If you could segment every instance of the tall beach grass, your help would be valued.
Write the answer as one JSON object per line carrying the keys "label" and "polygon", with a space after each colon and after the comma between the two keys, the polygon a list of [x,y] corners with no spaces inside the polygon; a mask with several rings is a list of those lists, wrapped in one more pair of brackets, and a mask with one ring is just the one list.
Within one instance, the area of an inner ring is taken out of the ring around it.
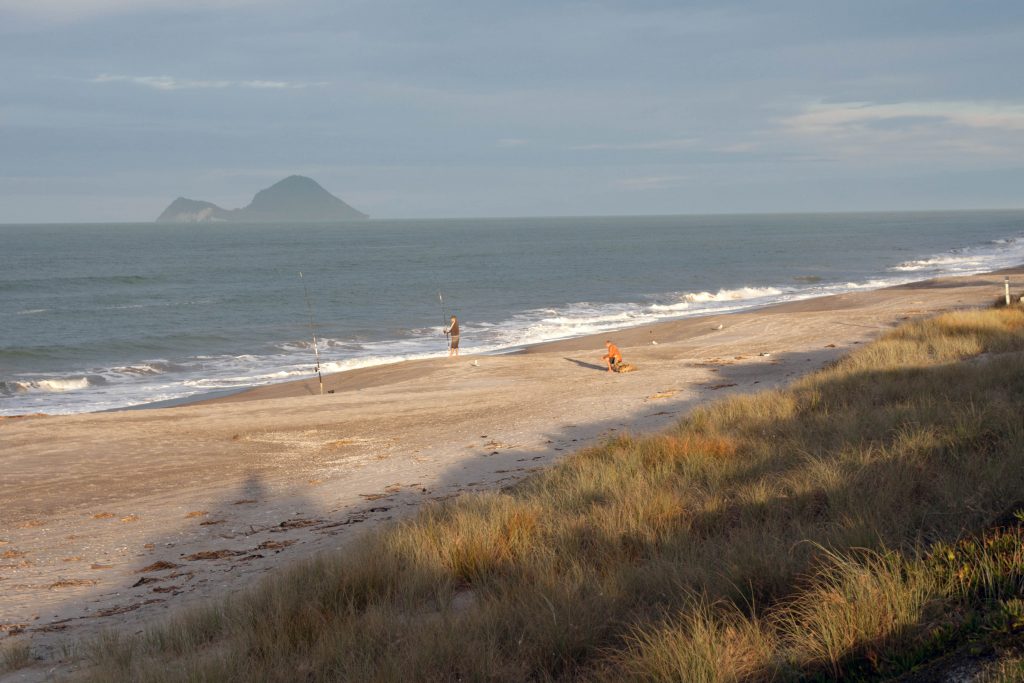
{"label": "tall beach grass", "polygon": [[1024,498],[1024,312],[1011,308],[952,313],[908,323],[785,389],[732,397],[700,408],[665,433],[643,437],[623,436],[577,453],[507,491],[468,495],[424,508],[413,520],[391,524],[336,553],[280,570],[251,590],[179,615],[134,638],[108,634],[90,647],[86,680],[184,681],[625,680],[726,681],[884,677],[933,663],[981,633],[995,638],[1024,626],[1021,535],[1011,512]]}

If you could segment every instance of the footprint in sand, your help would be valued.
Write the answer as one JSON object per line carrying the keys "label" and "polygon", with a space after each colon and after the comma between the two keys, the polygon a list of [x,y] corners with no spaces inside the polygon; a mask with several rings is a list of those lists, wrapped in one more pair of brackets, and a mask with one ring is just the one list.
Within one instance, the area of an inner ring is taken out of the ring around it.
{"label": "footprint in sand", "polygon": [[161,582],[167,579],[164,577],[147,577],[143,576],[131,586],[133,588],[152,583]]}
{"label": "footprint in sand", "polygon": [[188,561],[211,560],[221,559],[246,554],[242,551],[234,551],[226,549],[220,549],[222,550],[208,551],[201,551],[184,557],[184,559]]}
{"label": "footprint in sand", "polygon": [[166,561],[157,561],[136,571],[136,573],[144,573],[179,568],[181,565]]}
{"label": "footprint in sand", "polygon": [[664,399],[674,397],[678,392],[677,388],[668,390],[660,391],[648,397],[648,400],[653,400]]}
{"label": "footprint in sand", "polygon": [[270,530],[273,532],[297,528],[302,528],[323,523],[326,520],[318,519],[303,519],[299,518],[281,522],[277,527]]}
{"label": "footprint in sand", "polygon": [[97,612],[97,616],[104,617],[117,615],[136,610],[145,605],[164,602],[164,599],[151,599],[143,602],[125,606],[117,606]]}
{"label": "footprint in sand", "polygon": [[73,587],[90,586],[96,585],[99,581],[91,579],[63,579],[48,585],[49,590],[56,590],[56,589]]}
{"label": "footprint in sand", "polygon": [[288,547],[297,542],[294,540],[286,540],[282,541],[265,541],[258,546],[253,550],[280,550]]}

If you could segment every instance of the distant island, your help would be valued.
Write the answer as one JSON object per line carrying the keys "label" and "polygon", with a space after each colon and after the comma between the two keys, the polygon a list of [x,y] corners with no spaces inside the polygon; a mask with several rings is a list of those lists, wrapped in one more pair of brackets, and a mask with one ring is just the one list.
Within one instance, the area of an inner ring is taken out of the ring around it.
{"label": "distant island", "polygon": [[263,190],[257,192],[250,204],[240,209],[226,210],[212,203],[180,197],[173,201],[155,220],[159,223],[232,222],[264,223],[269,222],[326,222],[369,218],[326,190],[313,179],[297,175],[292,175]]}

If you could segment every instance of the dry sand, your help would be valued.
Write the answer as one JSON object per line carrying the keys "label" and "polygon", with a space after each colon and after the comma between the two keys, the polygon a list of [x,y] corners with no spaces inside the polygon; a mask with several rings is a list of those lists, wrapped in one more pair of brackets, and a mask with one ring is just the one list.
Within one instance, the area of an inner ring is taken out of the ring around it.
{"label": "dry sand", "polygon": [[[226,398],[171,408],[69,416],[0,418],[0,644],[11,637],[30,638],[41,662],[9,679],[40,680],[61,661],[62,644],[112,626],[134,632],[171,609],[232,593],[278,565],[319,551],[333,549],[374,524],[412,512],[423,501],[506,485],[578,448],[625,430],[636,433],[663,428],[698,403],[727,394],[780,385],[825,363],[905,319],[951,308],[990,304],[1002,290],[1003,273],[942,280],[779,305],[749,312],[675,321],[608,334],[539,345],[517,354],[414,361],[332,375],[324,381],[336,393],[320,396],[312,380],[261,387]],[[606,373],[601,360],[603,337],[612,337],[639,371],[622,375]]]}

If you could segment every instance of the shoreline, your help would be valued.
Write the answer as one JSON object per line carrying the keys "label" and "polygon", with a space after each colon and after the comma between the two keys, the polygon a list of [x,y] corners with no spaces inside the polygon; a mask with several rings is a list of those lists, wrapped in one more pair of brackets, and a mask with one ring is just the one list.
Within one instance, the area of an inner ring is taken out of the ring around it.
{"label": "shoreline", "polygon": [[[705,310],[638,323],[624,327],[555,339],[514,345],[472,354],[481,358],[530,353],[532,349],[570,343],[574,340],[603,338],[609,335],[620,335],[634,329],[647,328],[693,320],[716,318],[801,305],[805,302],[916,285],[927,282],[948,278],[967,278],[1018,270],[1017,266],[973,275],[948,275],[870,288],[866,286],[857,286],[835,293],[820,293],[806,296],[794,291],[795,299],[742,306],[723,311]],[[114,408],[102,408],[69,413],[48,413],[44,410],[26,408],[24,412],[1,416],[0,419],[24,417],[30,415],[77,415],[136,410],[147,410],[201,404],[238,394],[244,394],[274,386],[305,382],[309,377],[287,379],[261,384],[248,384],[231,387],[204,390],[199,392],[167,399],[150,400]],[[437,355],[421,358],[398,360],[387,359],[346,370],[331,373],[324,376],[349,375],[385,366],[434,361],[446,358],[445,351],[440,351]],[[336,364],[337,359],[326,362]]]}
{"label": "shoreline", "polygon": [[[847,296],[870,296],[879,292],[936,286],[945,281],[964,281],[970,279],[1024,274],[1024,264],[1017,266],[977,274],[956,276],[943,276],[871,289],[863,289],[766,304],[724,312],[701,313],[594,333],[522,345],[501,351],[476,354],[465,354],[459,357],[480,359],[533,354],[560,350],[581,351],[592,348],[599,356],[603,351],[603,339],[614,337],[626,345],[643,343],[646,339],[645,335],[656,335],[660,329],[671,329],[673,335],[686,334],[694,337],[708,324],[723,324],[739,316],[768,315],[804,312],[816,309],[840,306]],[[315,376],[223,391],[224,395],[210,396],[218,391],[148,404],[141,404],[131,409],[202,405],[312,394],[311,388],[318,383]],[[434,357],[382,363],[324,375],[324,390],[356,389],[374,385],[374,376],[383,368],[412,368],[418,365],[452,361],[446,355]],[[353,381],[342,382],[347,377]]]}
{"label": "shoreline", "polygon": [[[60,659],[60,642],[116,626],[135,630],[170,610],[221,598],[285,563],[335,549],[375,525],[414,513],[424,502],[508,486],[572,452],[624,432],[645,433],[666,428],[695,407],[721,396],[783,386],[909,318],[957,308],[988,305],[1001,293],[1004,274],[1024,272],[1022,267],[990,274],[930,280],[890,288],[809,299],[740,312],[688,318],[540,344],[510,354],[428,359],[369,367],[324,377],[325,387],[336,393],[320,397],[315,378],[271,385],[162,410],[133,410],[0,420],[0,497],[10,503],[0,510],[0,589],[6,594],[0,634],[21,634],[52,662]],[[638,372],[610,375],[599,361],[604,337],[612,337]]]}

